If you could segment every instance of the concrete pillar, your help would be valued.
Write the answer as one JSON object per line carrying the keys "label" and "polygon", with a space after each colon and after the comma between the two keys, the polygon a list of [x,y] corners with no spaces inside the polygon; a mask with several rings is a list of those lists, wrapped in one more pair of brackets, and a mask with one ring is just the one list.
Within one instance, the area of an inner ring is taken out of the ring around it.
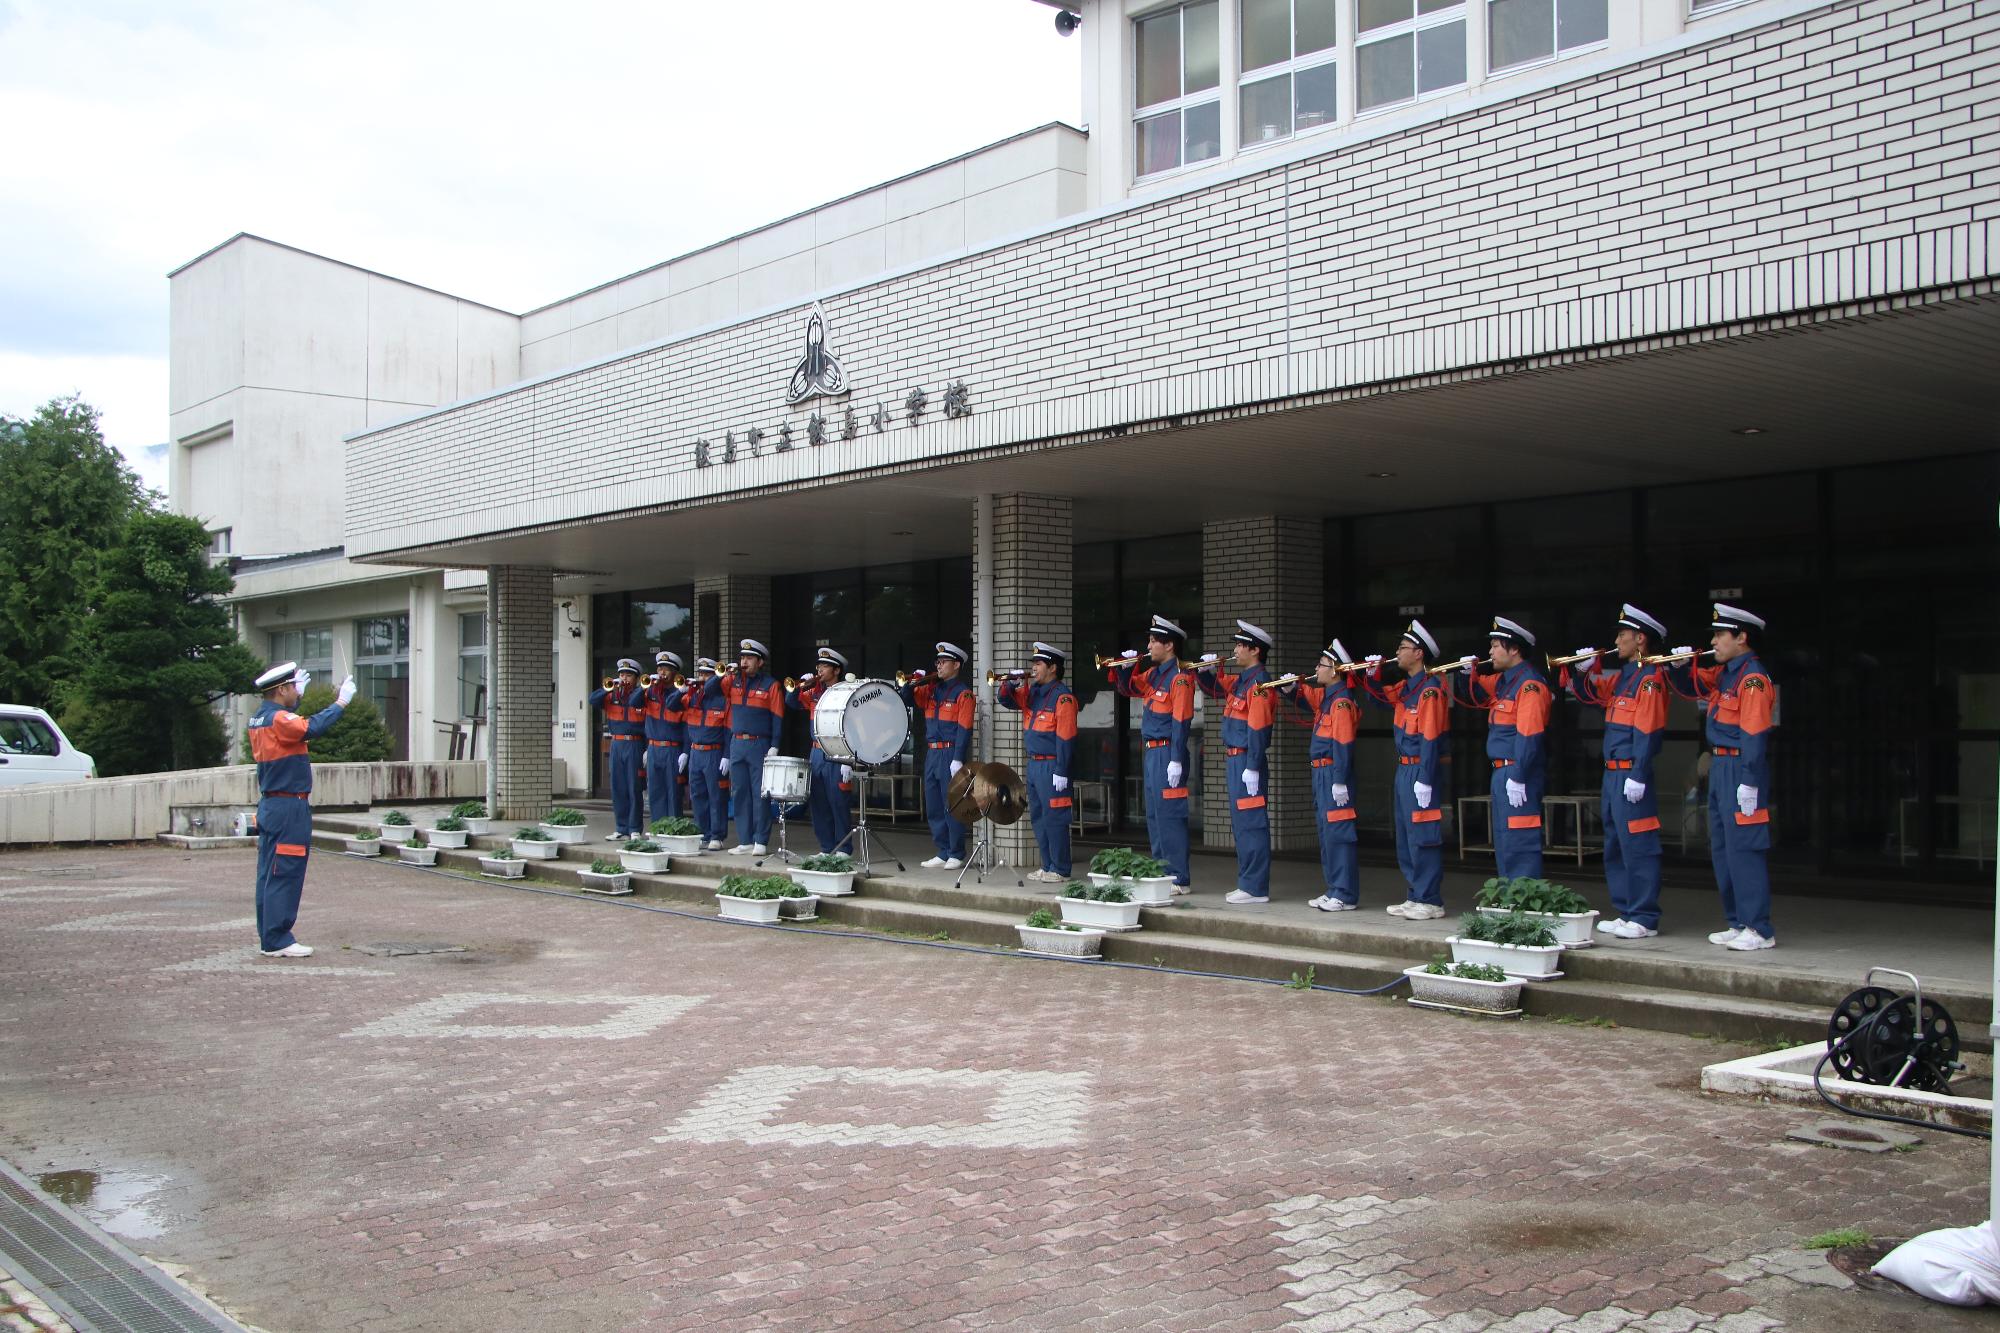
{"label": "concrete pillar", "polygon": [[697,655],[713,655],[720,662],[734,659],[739,641],[747,636],[769,645],[772,622],[771,580],[765,576],[741,575],[712,575],[696,580],[694,639]]}
{"label": "concrete pillar", "polygon": [[[1238,617],[1269,631],[1277,644],[1267,661],[1273,676],[1310,667],[1323,645],[1324,597],[1323,523],[1316,517],[1263,516],[1204,524],[1203,649],[1229,656]],[[1306,731],[1279,717],[1271,750],[1273,760],[1266,778],[1274,850],[1309,850],[1317,847]],[[1220,739],[1221,708],[1211,701],[1204,705],[1203,842],[1209,849],[1234,849],[1225,750]]]}
{"label": "concrete pillar", "polygon": [[[1072,504],[1068,497],[1024,494],[990,496],[990,519],[984,526],[975,521],[973,576],[976,624],[980,607],[990,607],[992,658],[972,663],[979,696],[980,734],[974,755],[1009,766],[1025,778],[1026,765],[1020,714],[1000,709],[982,679],[989,668],[1025,667],[1033,641],[1039,638],[1071,653],[1066,678],[1075,679],[1077,646],[1071,642],[1073,602]],[[1015,825],[994,828],[997,853],[1010,867],[1025,871],[1040,867],[1030,821],[1025,817]],[[989,537],[982,543],[982,525]]]}
{"label": "concrete pillar", "polygon": [[489,774],[489,804],[496,819],[537,820],[550,809],[553,774],[551,648],[554,638],[554,576],[550,567],[500,566],[489,571],[489,700],[492,722]]}

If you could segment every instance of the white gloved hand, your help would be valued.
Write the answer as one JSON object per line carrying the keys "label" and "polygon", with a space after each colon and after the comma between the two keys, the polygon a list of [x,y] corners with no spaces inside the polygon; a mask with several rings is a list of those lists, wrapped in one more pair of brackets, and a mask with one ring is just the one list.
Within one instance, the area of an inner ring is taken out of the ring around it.
{"label": "white gloved hand", "polygon": [[1432,800],[1433,790],[1429,785],[1419,782],[1414,784],[1413,789],[1417,804],[1420,809],[1428,809]]}
{"label": "white gloved hand", "polygon": [[1243,784],[1248,795],[1255,798],[1259,793],[1261,782],[1261,774],[1255,769],[1246,769],[1243,774]]}
{"label": "white gloved hand", "polygon": [[777,757],[779,753],[779,746],[772,745],[767,752],[767,759]]}
{"label": "white gloved hand", "polygon": [[1694,651],[1692,646],[1683,645],[1672,648],[1672,655],[1679,655],[1690,654]]}
{"label": "white gloved hand", "polygon": [[1369,654],[1363,659],[1366,663],[1372,666],[1380,663],[1384,660],[1382,655],[1378,654]]}
{"label": "white gloved hand", "polygon": [[958,774],[963,766],[961,761],[955,759],[950,762],[950,775],[954,777]]}
{"label": "white gloved hand", "polygon": [[357,687],[354,679],[351,675],[345,678],[338,690],[336,697],[336,703],[343,707],[349,704],[357,692]]}
{"label": "white gloved hand", "polygon": [[1166,785],[1170,788],[1179,787],[1184,773],[1183,767],[1179,762],[1169,762],[1166,775],[1167,780]]}
{"label": "white gloved hand", "polygon": [[1474,665],[1479,659],[1473,655],[1466,655],[1459,658],[1460,663],[1467,667]]}
{"label": "white gloved hand", "polygon": [[1330,792],[1333,803],[1336,807],[1343,807],[1349,804],[1350,798],[1349,788],[1344,784],[1336,784],[1331,785]]}
{"label": "white gloved hand", "polygon": [[1069,784],[1069,778],[1061,774],[1054,774],[1051,779],[1052,788],[1058,792],[1067,791]]}
{"label": "white gloved hand", "polygon": [[1623,785],[1623,792],[1626,803],[1635,804],[1642,800],[1647,790],[1646,784],[1627,778]]}
{"label": "white gloved hand", "polygon": [[1736,792],[1736,797],[1740,812],[1746,816],[1750,815],[1756,812],[1759,793],[1756,787],[1745,785],[1739,785]]}
{"label": "white gloved hand", "polygon": [[1123,651],[1120,655],[1121,659],[1128,660],[1136,659],[1139,655],[1137,651],[1129,649]]}
{"label": "white gloved hand", "polygon": [[725,756],[720,760],[719,771],[722,776],[727,776],[730,769],[730,762],[729,758]]}
{"label": "white gloved hand", "polygon": [[1204,663],[1215,663],[1220,661],[1219,654],[1212,652],[1201,654],[1200,661]]}
{"label": "white gloved hand", "polygon": [[913,681],[923,680],[927,677],[928,673],[925,669],[917,669],[911,673],[909,678]]}
{"label": "white gloved hand", "polygon": [[678,758],[678,773],[685,774],[688,767],[689,757],[686,753],[682,753]]}
{"label": "white gloved hand", "polygon": [[1527,803],[1527,789],[1525,784],[1509,779],[1505,784],[1509,806],[1519,809]]}
{"label": "white gloved hand", "polygon": [[[1593,646],[1580,648],[1576,651],[1576,655],[1581,656],[1588,655],[1591,657],[1598,655],[1599,650]],[[1575,664],[1581,666],[1586,666],[1590,665],[1590,661],[1584,661]]]}
{"label": "white gloved hand", "polygon": [[307,670],[297,670],[292,679],[292,683],[302,695],[309,685],[313,675]]}
{"label": "white gloved hand", "polygon": [[851,783],[853,774],[851,766],[843,764],[839,768],[840,782],[843,786]]}

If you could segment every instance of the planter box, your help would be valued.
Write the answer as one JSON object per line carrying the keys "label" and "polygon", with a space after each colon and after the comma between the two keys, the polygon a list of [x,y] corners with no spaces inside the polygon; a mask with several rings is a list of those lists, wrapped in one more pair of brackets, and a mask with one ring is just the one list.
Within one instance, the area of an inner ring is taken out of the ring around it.
{"label": "planter box", "polygon": [[1410,981],[1413,1002],[1492,1014],[1518,1015],[1522,981],[1515,979],[1499,982],[1430,974],[1419,965],[1404,970]]}
{"label": "planter box", "polygon": [[405,863],[422,866],[435,866],[439,855],[439,849],[435,847],[411,848],[407,846],[398,846],[397,850],[400,860]]}
{"label": "planter box", "polygon": [[371,837],[365,839],[346,837],[344,841],[344,850],[346,854],[362,857],[378,857],[383,845],[380,839]]}
{"label": "planter box", "polygon": [[478,859],[482,874],[492,877],[511,879],[519,879],[524,877],[526,869],[526,861],[519,859],[495,859],[483,857]]}
{"label": "planter box", "polygon": [[556,843],[566,845],[580,845],[584,843],[588,835],[587,825],[566,826],[543,823],[537,826]]}
{"label": "planter box", "polygon": [[1079,899],[1063,898],[1059,900],[1063,922],[1114,932],[1134,931],[1140,928],[1138,920],[1141,905],[1137,902],[1121,903],[1109,903]]}
{"label": "planter box", "polygon": [[854,894],[855,872],[837,872],[807,871],[795,868],[788,871],[791,880],[819,896],[850,896]]}
{"label": "planter box", "polygon": [[1109,876],[1091,872],[1086,876],[1093,885],[1101,887],[1116,884],[1126,889],[1131,896],[1134,903],[1140,906],[1164,907],[1174,905],[1173,882],[1171,876],[1143,879]]}
{"label": "planter box", "polygon": [[579,872],[579,887],[585,891],[613,896],[632,894],[629,871],[606,874],[583,870]]}
{"label": "planter box", "polygon": [[702,847],[702,839],[698,834],[683,836],[649,835],[652,841],[657,842],[669,855],[690,856],[698,854]]}
{"label": "planter box", "polygon": [[718,893],[716,897],[720,916],[725,919],[762,923],[773,923],[777,921],[784,899],[746,899]]}
{"label": "planter box", "polygon": [[382,841],[392,845],[401,843],[417,832],[414,824],[389,824],[378,821]]}
{"label": "planter box", "polygon": [[1075,931],[1017,925],[1021,951],[1044,956],[1094,960],[1099,957],[1105,932],[1094,929]]}
{"label": "planter box", "polygon": [[671,858],[667,852],[650,853],[626,851],[621,850],[619,856],[621,863],[627,871],[651,874],[666,873],[669,869]]}
{"label": "planter box", "polygon": [[468,830],[446,831],[433,828],[424,830],[425,839],[431,846],[447,849],[464,849],[467,845],[469,834]]}
{"label": "planter box", "polygon": [[490,836],[492,822],[491,818],[480,818],[462,817],[462,821],[466,826],[465,831],[471,836]]}
{"label": "planter box", "polygon": [[516,838],[510,841],[511,850],[517,855],[527,860],[559,860],[560,845],[552,841],[524,840]]}
{"label": "planter box", "polygon": [[[1547,927],[1555,935],[1559,946],[1572,949],[1595,947],[1595,926],[1600,913],[1593,910],[1584,913],[1566,914],[1523,912],[1523,916]],[[1477,909],[1480,914],[1501,917],[1511,915],[1508,909],[1482,907]]]}
{"label": "planter box", "polygon": [[1452,961],[1481,963],[1499,967],[1511,977],[1527,979],[1553,979],[1561,976],[1558,966],[1563,949],[1561,945],[1541,946],[1501,945],[1463,939],[1454,935],[1445,941],[1452,947]]}
{"label": "planter box", "polygon": [[804,921],[817,920],[818,896],[808,895],[803,897],[778,899],[781,908],[780,919]]}

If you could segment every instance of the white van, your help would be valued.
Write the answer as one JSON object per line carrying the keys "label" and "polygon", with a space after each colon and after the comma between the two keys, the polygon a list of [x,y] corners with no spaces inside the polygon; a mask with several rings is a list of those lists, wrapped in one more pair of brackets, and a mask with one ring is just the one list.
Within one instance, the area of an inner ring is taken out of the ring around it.
{"label": "white van", "polygon": [[22,786],[36,783],[73,782],[97,777],[93,758],[73,746],[50,715],[38,708],[0,703],[0,787]]}

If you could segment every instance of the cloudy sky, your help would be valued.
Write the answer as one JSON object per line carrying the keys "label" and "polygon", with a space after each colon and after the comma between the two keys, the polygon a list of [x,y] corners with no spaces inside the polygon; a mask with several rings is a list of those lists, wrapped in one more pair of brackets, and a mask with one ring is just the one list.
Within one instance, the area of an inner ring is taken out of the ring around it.
{"label": "cloudy sky", "polygon": [[164,465],[144,452],[167,439],[168,271],[242,230],[504,308],[523,311],[715,240],[1052,120],[1080,123],[1080,41],[1056,36],[1050,9],[1024,0],[571,0],[562,5],[408,0],[0,0],[0,123],[8,126],[9,199],[0,214],[0,413],[25,415],[53,396],[76,391],[102,410],[106,435],[163,487]]}

